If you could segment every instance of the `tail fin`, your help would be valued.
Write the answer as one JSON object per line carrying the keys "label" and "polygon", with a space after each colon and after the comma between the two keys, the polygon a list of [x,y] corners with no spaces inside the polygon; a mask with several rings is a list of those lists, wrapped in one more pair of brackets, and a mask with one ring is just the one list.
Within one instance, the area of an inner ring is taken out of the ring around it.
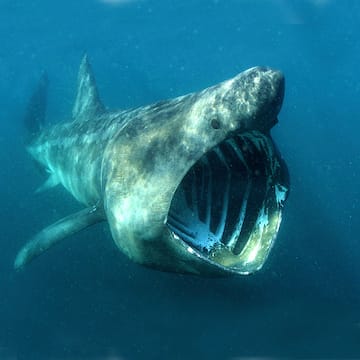
{"label": "tail fin", "polygon": [[26,128],[27,132],[26,141],[28,143],[40,132],[44,125],[46,112],[47,103],[48,81],[48,77],[46,72],[43,72],[36,88],[32,95],[28,104],[24,120],[24,124]]}

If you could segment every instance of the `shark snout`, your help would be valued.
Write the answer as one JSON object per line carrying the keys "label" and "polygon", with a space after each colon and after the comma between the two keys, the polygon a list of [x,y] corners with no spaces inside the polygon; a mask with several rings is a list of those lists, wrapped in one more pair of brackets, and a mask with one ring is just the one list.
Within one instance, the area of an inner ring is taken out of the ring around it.
{"label": "shark snout", "polygon": [[271,73],[273,88],[274,89],[273,94],[272,106],[273,106],[276,113],[277,114],[279,113],[284,99],[285,87],[285,80],[284,76],[282,72],[277,70],[271,70]]}
{"label": "shark snout", "polygon": [[283,103],[285,90],[285,79],[282,72],[268,67],[258,67],[253,69],[255,74],[253,80],[253,95],[257,102],[256,106],[257,110],[253,120],[256,122],[255,127],[260,130],[267,131],[271,129],[277,122],[277,117],[281,109]]}

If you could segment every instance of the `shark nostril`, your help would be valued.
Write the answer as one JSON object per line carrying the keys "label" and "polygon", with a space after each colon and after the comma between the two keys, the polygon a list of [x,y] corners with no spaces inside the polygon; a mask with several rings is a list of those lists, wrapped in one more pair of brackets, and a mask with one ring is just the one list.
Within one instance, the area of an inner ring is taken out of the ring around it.
{"label": "shark nostril", "polygon": [[217,130],[220,129],[221,125],[219,120],[217,118],[213,118],[211,121],[211,125],[213,129]]}

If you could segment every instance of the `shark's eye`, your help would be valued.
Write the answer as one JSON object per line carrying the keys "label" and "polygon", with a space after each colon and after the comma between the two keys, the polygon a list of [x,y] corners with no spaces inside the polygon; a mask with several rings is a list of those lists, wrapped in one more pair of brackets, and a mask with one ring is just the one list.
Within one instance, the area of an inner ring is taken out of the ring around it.
{"label": "shark's eye", "polygon": [[211,119],[211,124],[212,128],[216,130],[220,129],[221,125],[220,121],[216,118],[212,118],[214,119]]}

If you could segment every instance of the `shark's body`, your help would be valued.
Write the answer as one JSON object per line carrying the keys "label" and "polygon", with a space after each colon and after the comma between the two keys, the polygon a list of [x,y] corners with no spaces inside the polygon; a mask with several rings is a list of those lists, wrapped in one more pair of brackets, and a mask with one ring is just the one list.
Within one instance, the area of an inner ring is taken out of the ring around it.
{"label": "shark's body", "polygon": [[[33,137],[26,148],[50,175],[43,188],[61,184],[80,202],[86,205],[85,209],[50,226],[37,235],[19,252],[14,267],[20,267],[61,239],[99,221],[108,221],[112,235],[118,247],[134,261],[163,270],[210,275],[234,273],[247,274],[261,268],[271,248],[280,224],[282,207],[288,191],[287,170],[269,135],[270,129],[276,122],[283,98],[284,80],[281,73],[267,68],[252,68],[225,82],[199,92],[136,109],[116,112],[106,111],[99,98],[88,60],[85,55],[80,67],[77,98],[73,109],[72,120],[48,128],[32,127]],[[43,85],[38,92],[42,95]]]}

